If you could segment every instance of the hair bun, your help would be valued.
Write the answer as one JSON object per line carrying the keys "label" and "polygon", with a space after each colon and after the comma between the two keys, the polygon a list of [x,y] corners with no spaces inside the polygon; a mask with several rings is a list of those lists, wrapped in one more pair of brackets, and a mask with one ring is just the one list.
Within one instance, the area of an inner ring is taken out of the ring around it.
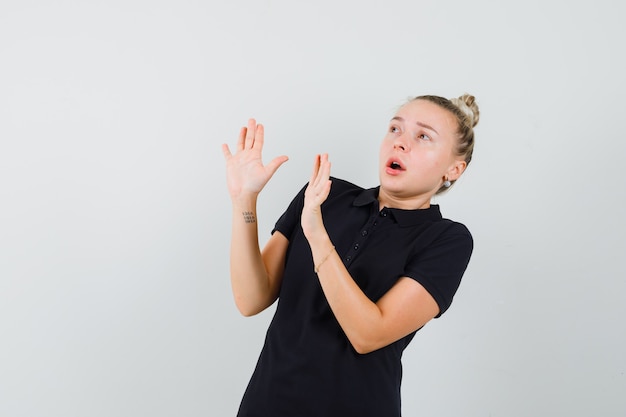
{"label": "hair bun", "polygon": [[469,126],[473,128],[476,126],[479,120],[480,112],[474,96],[469,94],[464,94],[456,98],[449,99],[450,101],[458,107],[463,113],[467,117]]}

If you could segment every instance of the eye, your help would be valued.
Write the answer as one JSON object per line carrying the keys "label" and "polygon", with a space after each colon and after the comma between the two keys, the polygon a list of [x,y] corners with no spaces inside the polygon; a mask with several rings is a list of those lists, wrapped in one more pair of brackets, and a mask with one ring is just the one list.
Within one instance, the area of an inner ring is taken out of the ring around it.
{"label": "eye", "polygon": [[400,131],[398,127],[392,125],[391,127],[390,125],[389,132],[394,133],[396,133]]}
{"label": "eye", "polygon": [[420,139],[424,140],[429,141],[431,140],[430,136],[429,136],[425,134],[419,134],[418,137],[418,139]]}

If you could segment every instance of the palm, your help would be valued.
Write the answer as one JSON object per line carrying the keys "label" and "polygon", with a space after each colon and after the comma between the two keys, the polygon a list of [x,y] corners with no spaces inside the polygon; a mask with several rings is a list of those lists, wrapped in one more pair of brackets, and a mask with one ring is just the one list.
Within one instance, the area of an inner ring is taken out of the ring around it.
{"label": "palm", "polygon": [[312,175],[305,191],[305,198],[304,205],[301,217],[301,225],[306,236],[323,229],[323,223],[321,213],[321,205],[327,198],[330,192],[331,185],[330,174],[331,165],[328,159],[328,154],[317,155],[315,161]]}
{"label": "palm", "polygon": [[262,164],[261,153],[253,150],[242,150],[231,156],[227,161],[227,183],[230,194],[236,196],[243,192],[250,192],[259,193],[271,177],[272,173],[268,172],[268,168]]}
{"label": "palm", "polygon": [[280,165],[288,159],[285,155],[274,159],[267,165],[263,165],[262,158],[262,149],[264,141],[264,130],[262,125],[257,125],[255,121],[251,119],[246,127],[241,130],[237,144],[237,150],[235,154],[231,153],[227,145],[223,145],[223,150],[227,165],[227,186],[232,199],[251,194],[258,194],[268,182]]}

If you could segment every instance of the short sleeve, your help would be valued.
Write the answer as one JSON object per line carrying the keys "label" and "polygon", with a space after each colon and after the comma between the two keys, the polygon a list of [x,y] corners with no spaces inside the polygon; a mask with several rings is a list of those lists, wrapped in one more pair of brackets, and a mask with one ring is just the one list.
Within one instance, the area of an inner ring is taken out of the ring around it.
{"label": "short sleeve", "polygon": [[299,228],[301,215],[304,203],[304,195],[307,185],[305,185],[298,193],[291,202],[286,210],[277,221],[274,228],[271,232],[272,234],[278,231],[291,241],[291,237],[298,226]]}
{"label": "short sleeve", "polygon": [[405,271],[407,276],[417,281],[433,296],[439,307],[440,311],[437,317],[441,316],[450,306],[469,262],[473,249],[473,239],[468,229],[462,224],[453,222],[426,248],[409,260]]}

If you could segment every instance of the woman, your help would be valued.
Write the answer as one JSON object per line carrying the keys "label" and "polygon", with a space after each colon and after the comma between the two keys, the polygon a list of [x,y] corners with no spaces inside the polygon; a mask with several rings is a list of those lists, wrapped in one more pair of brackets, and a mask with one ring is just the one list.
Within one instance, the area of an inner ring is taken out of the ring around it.
{"label": "woman", "polygon": [[287,157],[277,157],[264,167],[261,158],[264,136],[263,126],[252,120],[240,132],[235,155],[223,144],[223,152],[227,162],[227,181],[233,207],[231,254],[231,283],[236,304],[243,316],[255,315],[279,300],[258,362],[239,409],[239,417],[350,416],[400,416],[401,355],[418,330],[449,307],[469,261],[473,246],[472,237],[464,225],[442,218],[438,206],[430,203],[433,196],[447,189],[462,175],[471,159],[474,143],[473,129],[480,113],[472,95],[450,100],[436,96],[419,96],[403,105],[392,119],[380,149],[380,187],[365,189],[330,176],[331,165],[326,154],[317,156],[309,183],[295,198],[276,224],[271,237],[262,251],[259,247],[256,220],[256,202],[258,194]]}

